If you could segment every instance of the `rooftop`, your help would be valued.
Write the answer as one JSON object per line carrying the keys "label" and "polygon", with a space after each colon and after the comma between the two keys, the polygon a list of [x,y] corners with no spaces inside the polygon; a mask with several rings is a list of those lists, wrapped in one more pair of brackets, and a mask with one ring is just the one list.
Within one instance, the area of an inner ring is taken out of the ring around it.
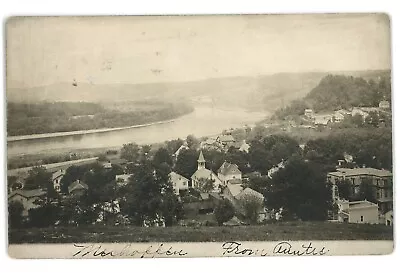
{"label": "rooftop", "polygon": [[169,176],[172,181],[179,180],[187,181],[190,180],[185,177],[175,172],[171,172],[169,175]]}
{"label": "rooftop", "polygon": [[241,185],[242,184],[230,184],[228,183],[227,187],[231,193],[234,197],[238,195],[239,193],[243,191],[243,189]]}
{"label": "rooftop", "polygon": [[218,168],[218,173],[221,173],[222,175],[233,174],[241,174],[241,172],[236,164],[233,164],[226,161],[225,160],[219,169]]}
{"label": "rooftop", "polygon": [[352,169],[348,168],[338,168],[337,171],[328,173],[329,175],[340,176],[359,176],[363,175],[376,176],[383,177],[392,176],[391,172],[387,170],[381,170],[373,168],[365,167],[367,168],[356,168]]}
{"label": "rooftop", "polygon": [[32,190],[16,190],[12,192],[8,195],[8,198],[13,197],[11,196],[17,195],[17,194],[27,198],[37,197],[42,196],[46,194],[46,191],[45,191],[41,189],[36,189]]}
{"label": "rooftop", "polygon": [[224,142],[234,142],[235,140],[232,135],[221,135],[218,137],[219,141]]}
{"label": "rooftop", "polygon": [[84,183],[79,180],[76,180],[76,181],[69,185],[68,188],[68,192],[70,193],[75,190],[82,189],[88,190],[86,189],[88,189],[88,185]]}

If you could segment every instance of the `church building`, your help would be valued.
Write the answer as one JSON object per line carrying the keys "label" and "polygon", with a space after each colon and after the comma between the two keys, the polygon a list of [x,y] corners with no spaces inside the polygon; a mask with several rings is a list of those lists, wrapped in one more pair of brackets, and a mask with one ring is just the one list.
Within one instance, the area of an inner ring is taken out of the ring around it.
{"label": "church building", "polygon": [[206,180],[213,180],[214,182],[214,188],[213,192],[218,192],[219,190],[219,186],[222,185],[222,182],[218,177],[212,170],[208,170],[205,165],[206,162],[203,155],[202,151],[200,151],[200,154],[198,160],[197,159],[198,164],[198,168],[195,173],[191,176],[192,183],[192,187],[197,189],[201,188],[200,182],[201,183],[202,183]]}

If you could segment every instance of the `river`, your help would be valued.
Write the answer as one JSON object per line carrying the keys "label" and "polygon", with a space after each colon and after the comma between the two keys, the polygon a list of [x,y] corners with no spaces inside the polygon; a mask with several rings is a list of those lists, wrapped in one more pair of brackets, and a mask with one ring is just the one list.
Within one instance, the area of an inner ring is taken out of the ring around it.
{"label": "river", "polygon": [[71,150],[112,147],[121,146],[126,143],[135,142],[142,145],[145,144],[157,143],[178,138],[186,138],[187,135],[192,134],[198,137],[219,134],[225,129],[241,127],[247,124],[250,125],[266,117],[268,113],[264,112],[252,112],[241,109],[224,109],[201,106],[196,108],[193,112],[178,118],[172,122],[162,123],[143,127],[112,131],[85,134],[61,136],[42,138],[7,141],[7,150],[8,156],[12,156],[26,154],[33,154],[49,152],[53,152],[59,150]]}

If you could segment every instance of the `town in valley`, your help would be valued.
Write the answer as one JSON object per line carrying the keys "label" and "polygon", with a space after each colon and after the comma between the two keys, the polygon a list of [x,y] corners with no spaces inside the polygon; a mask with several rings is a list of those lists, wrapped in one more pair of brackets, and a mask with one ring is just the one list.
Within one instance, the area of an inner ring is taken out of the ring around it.
{"label": "town in valley", "polygon": [[[63,40],[58,44],[31,19],[13,19],[8,22],[10,56],[26,56],[26,62],[16,62],[10,57],[7,92],[7,183],[9,244],[42,243],[209,242],[346,240],[393,240],[392,90],[390,65],[384,62],[386,51],[378,51],[375,42],[370,44],[358,39],[363,28],[367,36],[384,44],[387,17],[380,15],[337,18],[333,15],[325,17],[293,17],[293,21],[278,17],[210,17],[216,28],[204,25],[208,18],[121,18],[121,23],[114,18],[78,18],[74,21],[54,18],[39,19],[50,27],[49,32]],[[36,58],[37,53],[22,49],[31,41],[30,31],[39,33],[32,41],[39,49],[47,41],[47,51]],[[97,35],[109,24],[113,39]],[[353,43],[347,41],[326,33],[349,35]],[[229,36],[228,46],[222,48],[219,41]],[[79,38],[79,43],[67,39],[72,32]],[[269,33],[273,39],[264,40],[263,32]],[[291,70],[295,65],[300,72],[278,72]],[[366,51],[353,48],[358,42]],[[194,28],[181,28],[183,21]],[[325,46],[346,43],[344,47]],[[303,29],[308,38],[298,35]]]}

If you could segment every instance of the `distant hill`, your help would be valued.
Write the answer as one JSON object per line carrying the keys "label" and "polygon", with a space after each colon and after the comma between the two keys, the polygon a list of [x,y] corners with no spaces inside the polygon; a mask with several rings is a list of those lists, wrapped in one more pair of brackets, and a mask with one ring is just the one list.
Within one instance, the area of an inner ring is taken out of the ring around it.
{"label": "distant hill", "polygon": [[[7,100],[13,102],[61,101],[109,102],[120,101],[141,101],[151,99],[155,99],[168,101],[189,100],[195,103],[211,103],[223,106],[243,107],[256,110],[265,109],[270,111],[288,104],[293,100],[305,96],[312,88],[316,86],[323,77],[329,74],[328,72],[309,72],[305,73],[283,73],[253,77],[238,77],[216,78],[199,81],[138,84],[107,84],[99,85],[87,83],[79,83],[75,86],[71,83],[62,83],[25,89],[26,88],[7,88]],[[385,73],[390,73],[386,71],[356,71],[354,72],[339,72],[348,75],[362,75],[369,77],[376,78]]]}
{"label": "distant hill", "polygon": [[335,75],[329,74],[323,77],[318,84],[307,93],[303,98],[292,101],[290,105],[277,110],[275,114],[277,118],[283,118],[290,115],[300,115],[304,113],[304,109],[311,108],[316,112],[337,110],[342,108],[347,109],[353,107],[374,107],[378,106],[379,102],[383,100],[391,100],[391,77],[389,71],[373,72],[369,71],[364,73],[354,73],[354,74],[342,72],[342,74]]}

